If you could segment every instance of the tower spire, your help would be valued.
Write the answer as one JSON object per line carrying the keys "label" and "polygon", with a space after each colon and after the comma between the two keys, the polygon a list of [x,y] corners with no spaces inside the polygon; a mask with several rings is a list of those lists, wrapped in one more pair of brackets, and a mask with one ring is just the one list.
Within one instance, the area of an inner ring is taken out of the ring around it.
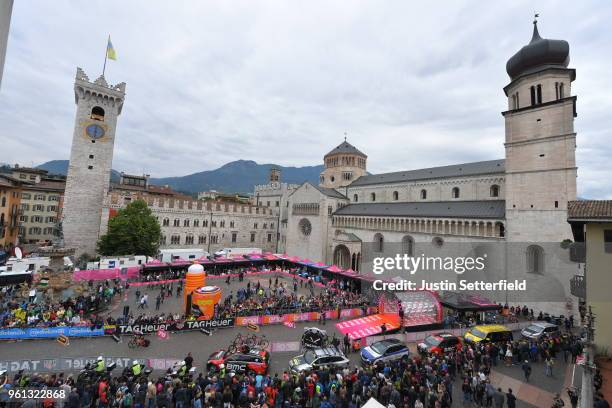
{"label": "tower spire", "polygon": [[539,13],[534,13],[534,18],[533,23],[534,27],[531,42],[534,42],[542,39],[539,34],[537,26],[537,18],[539,17]]}

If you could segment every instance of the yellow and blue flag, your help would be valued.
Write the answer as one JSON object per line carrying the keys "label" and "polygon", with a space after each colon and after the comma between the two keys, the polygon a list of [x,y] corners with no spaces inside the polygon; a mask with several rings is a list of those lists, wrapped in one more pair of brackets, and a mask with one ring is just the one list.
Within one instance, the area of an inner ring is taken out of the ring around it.
{"label": "yellow and blue flag", "polygon": [[106,54],[108,59],[115,60],[117,59],[116,53],[115,48],[114,50],[111,40],[109,35]]}

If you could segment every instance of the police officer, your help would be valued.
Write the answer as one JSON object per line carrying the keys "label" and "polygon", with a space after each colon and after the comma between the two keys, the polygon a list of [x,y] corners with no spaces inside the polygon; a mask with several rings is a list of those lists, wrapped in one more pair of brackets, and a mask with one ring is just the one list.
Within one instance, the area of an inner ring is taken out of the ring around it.
{"label": "police officer", "polygon": [[142,368],[140,364],[137,360],[133,360],[133,363],[131,368],[132,372],[132,373],[135,377],[140,375],[142,371]]}
{"label": "police officer", "polygon": [[187,372],[187,367],[184,360],[179,363],[180,367],[177,373],[179,377],[183,377],[186,376]]}
{"label": "police officer", "polygon": [[95,368],[96,373],[101,374],[104,372],[105,368],[105,362],[102,356],[99,356],[97,359],[96,363]]}

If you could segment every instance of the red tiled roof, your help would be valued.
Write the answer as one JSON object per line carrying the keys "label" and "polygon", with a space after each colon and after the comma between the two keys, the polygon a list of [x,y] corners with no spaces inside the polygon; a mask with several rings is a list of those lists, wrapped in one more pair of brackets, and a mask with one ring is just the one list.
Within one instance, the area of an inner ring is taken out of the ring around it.
{"label": "red tiled roof", "polygon": [[568,201],[568,220],[575,220],[590,219],[595,220],[612,219],[612,200],[580,200],[576,201]]}

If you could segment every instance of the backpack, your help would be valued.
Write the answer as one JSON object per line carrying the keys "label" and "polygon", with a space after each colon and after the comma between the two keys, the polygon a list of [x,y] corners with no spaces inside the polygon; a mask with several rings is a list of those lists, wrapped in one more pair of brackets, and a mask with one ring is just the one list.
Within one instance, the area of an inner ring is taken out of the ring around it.
{"label": "backpack", "polygon": [[133,402],[133,398],[131,393],[128,392],[124,397],[122,403],[123,406],[126,407],[131,407]]}

